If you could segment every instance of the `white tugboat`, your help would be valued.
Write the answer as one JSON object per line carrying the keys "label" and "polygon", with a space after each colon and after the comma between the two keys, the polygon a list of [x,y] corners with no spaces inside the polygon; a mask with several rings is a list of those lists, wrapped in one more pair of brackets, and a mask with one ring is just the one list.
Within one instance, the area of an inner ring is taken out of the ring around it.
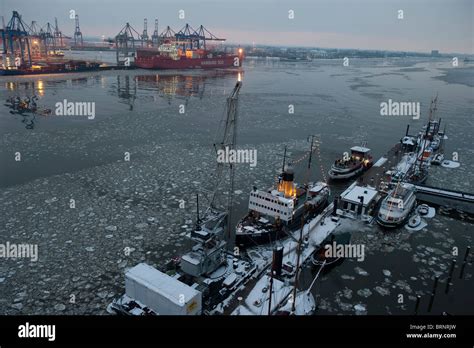
{"label": "white tugboat", "polygon": [[[267,190],[259,190],[255,187],[250,194],[249,201],[249,211],[239,222],[236,229],[236,243],[243,246],[269,243],[284,236],[300,227],[301,221],[301,217],[306,214],[307,219],[313,217],[324,209],[328,204],[330,192],[329,186],[323,182],[309,183],[305,185],[301,185],[294,183],[294,172],[292,166],[283,164],[284,168],[280,177],[277,185]],[[311,155],[310,156],[308,170],[310,169]],[[286,150],[285,148],[284,163],[286,155]]]}
{"label": "white tugboat", "polygon": [[396,187],[392,190],[382,202],[377,217],[377,221],[382,227],[393,228],[404,224],[408,219],[412,210],[415,206],[416,201],[415,192],[415,186],[407,183],[398,183]]}
{"label": "white tugboat", "polygon": [[336,160],[328,172],[330,179],[335,180],[347,180],[359,175],[369,168],[373,165],[373,159],[370,153],[370,149],[362,146],[355,146],[350,149],[352,154],[345,152],[342,158]]}

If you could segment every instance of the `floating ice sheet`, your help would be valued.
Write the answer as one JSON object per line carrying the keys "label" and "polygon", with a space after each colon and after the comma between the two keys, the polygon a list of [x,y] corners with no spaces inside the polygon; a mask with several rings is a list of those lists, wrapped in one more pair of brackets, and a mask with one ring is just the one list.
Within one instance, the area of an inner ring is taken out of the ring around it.
{"label": "floating ice sheet", "polygon": [[458,162],[448,160],[444,160],[441,164],[442,167],[449,168],[456,168],[460,167],[460,163]]}

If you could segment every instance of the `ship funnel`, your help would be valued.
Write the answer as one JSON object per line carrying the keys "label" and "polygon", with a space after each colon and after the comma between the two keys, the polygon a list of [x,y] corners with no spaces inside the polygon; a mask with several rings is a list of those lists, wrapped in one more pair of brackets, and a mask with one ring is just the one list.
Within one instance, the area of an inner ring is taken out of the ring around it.
{"label": "ship funnel", "polygon": [[292,167],[288,165],[283,172],[281,177],[282,179],[279,184],[278,191],[282,192],[286,198],[291,198],[296,196],[296,191],[294,183],[294,172]]}
{"label": "ship funnel", "polygon": [[276,276],[280,276],[282,272],[283,254],[283,246],[282,248],[281,246],[274,249],[273,250],[272,270],[272,273],[276,275]]}
{"label": "ship funnel", "polygon": [[333,206],[333,210],[332,215],[335,216],[337,215],[338,204],[339,198],[338,196],[335,196]]}
{"label": "ship funnel", "polygon": [[[358,198],[360,202],[357,209],[358,209],[357,215],[362,215],[364,202],[364,196],[358,196]],[[365,192],[367,192],[366,190]]]}

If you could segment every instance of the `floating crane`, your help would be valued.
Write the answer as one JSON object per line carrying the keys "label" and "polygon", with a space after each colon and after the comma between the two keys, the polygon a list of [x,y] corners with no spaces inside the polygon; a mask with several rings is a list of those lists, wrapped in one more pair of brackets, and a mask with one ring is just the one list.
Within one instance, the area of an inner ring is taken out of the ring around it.
{"label": "floating crane", "polygon": [[[238,80],[231,94],[227,99],[226,106],[226,118],[224,126],[224,133],[221,142],[218,144],[214,144],[216,151],[227,151],[235,150],[237,138],[238,98],[242,84],[240,74]],[[234,163],[224,163],[218,162],[216,171],[215,188],[211,198],[208,210],[216,209],[216,201],[218,193],[218,188],[223,178],[224,167],[228,165],[229,175],[229,185],[230,183],[227,207],[227,224],[228,222],[226,237],[228,250],[232,250],[235,243],[235,230],[232,226],[232,213],[234,189],[235,165]]]}

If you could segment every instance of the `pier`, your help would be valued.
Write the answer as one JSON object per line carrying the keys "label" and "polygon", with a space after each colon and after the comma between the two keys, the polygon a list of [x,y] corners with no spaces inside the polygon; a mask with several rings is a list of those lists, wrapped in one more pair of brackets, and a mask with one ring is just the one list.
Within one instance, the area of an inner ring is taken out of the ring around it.
{"label": "pier", "polygon": [[399,164],[401,158],[403,154],[404,154],[400,143],[397,143],[383,156],[376,161],[373,166],[358,178],[357,183],[359,185],[369,185],[377,189],[383,181],[386,172],[391,168]]}
{"label": "pier", "polygon": [[426,185],[415,185],[416,189],[416,194],[417,200],[439,206],[447,206],[467,213],[474,214],[474,194],[459,191],[443,189],[444,188],[438,188]]}

